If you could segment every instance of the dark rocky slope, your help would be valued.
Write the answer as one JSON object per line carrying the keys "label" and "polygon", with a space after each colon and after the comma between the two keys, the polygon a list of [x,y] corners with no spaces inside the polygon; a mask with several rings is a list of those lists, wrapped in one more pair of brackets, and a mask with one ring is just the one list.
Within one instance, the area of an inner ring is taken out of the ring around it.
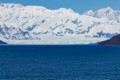
{"label": "dark rocky slope", "polygon": [[117,35],[108,40],[104,41],[98,43],[98,45],[120,45],[120,34],[118,35]]}
{"label": "dark rocky slope", "polygon": [[7,44],[7,43],[0,40],[0,44]]}

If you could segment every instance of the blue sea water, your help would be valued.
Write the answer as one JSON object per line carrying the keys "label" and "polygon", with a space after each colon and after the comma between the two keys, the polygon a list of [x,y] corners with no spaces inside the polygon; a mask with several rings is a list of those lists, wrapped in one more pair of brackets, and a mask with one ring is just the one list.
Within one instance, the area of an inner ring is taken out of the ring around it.
{"label": "blue sea water", "polygon": [[120,47],[116,46],[117,47],[113,46],[111,47],[109,46],[105,46],[85,45],[59,45],[61,46],[53,45],[28,45],[1,45],[0,48],[0,80],[120,80]]}

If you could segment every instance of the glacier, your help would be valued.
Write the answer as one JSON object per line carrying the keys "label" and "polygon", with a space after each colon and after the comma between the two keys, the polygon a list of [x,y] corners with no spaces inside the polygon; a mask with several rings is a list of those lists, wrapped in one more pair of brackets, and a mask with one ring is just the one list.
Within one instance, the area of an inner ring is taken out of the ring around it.
{"label": "glacier", "polygon": [[86,44],[93,43],[104,40],[108,39],[120,33],[120,10],[113,10],[113,9],[109,7],[101,9],[95,11],[91,10],[84,12],[86,13],[81,14],[76,12],[71,9],[62,8],[55,10],[51,10],[46,8],[42,6],[25,6],[20,4],[8,3],[0,3],[0,39],[3,40],[7,41],[10,44],[55,44]]}

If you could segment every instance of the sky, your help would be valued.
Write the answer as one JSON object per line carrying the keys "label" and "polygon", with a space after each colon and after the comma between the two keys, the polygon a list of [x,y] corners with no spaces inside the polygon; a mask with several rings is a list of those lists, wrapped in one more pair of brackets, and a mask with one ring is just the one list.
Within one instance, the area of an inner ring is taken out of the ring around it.
{"label": "sky", "polygon": [[1,3],[16,3],[24,5],[32,5],[43,6],[49,9],[53,9],[66,8],[70,8],[74,10],[76,12],[80,13],[84,13],[85,11],[92,10],[96,10],[101,8],[110,7],[116,10],[120,10],[120,0],[0,0]]}

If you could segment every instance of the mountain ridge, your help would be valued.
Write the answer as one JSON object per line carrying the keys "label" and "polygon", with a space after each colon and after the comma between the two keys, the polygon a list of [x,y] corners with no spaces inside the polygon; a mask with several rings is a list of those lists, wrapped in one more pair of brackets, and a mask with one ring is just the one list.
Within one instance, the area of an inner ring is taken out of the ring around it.
{"label": "mountain ridge", "polygon": [[7,44],[7,43],[0,40],[0,44]]}
{"label": "mountain ridge", "polygon": [[[24,6],[20,4],[8,4],[10,3],[5,4],[1,3],[0,6],[0,11],[1,9],[2,13],[0,13],[0,37],[9,40],[32,40],[41,39],[43,38],[39,36],[45,35],[50,36],[55,36],[78,35],[83,36],[87,38],[88,37],[96,38],[97,37],[103,37],[110,38],[120,33],[120,24],[119,19],[120,21],[120,15],[118,10],[116,11],[110,8],[106,8],[95,11],[97,12],[96,14],[97,16],[93,16],[93,15],[95,12],[94,11],[90,11],[89,14],[87,12],[83,14],[76,13],[76,12],[71,9],[59,8],[61,9],[55,10],[51,10],[41,6]],[[110,11],[113,11],[116,13],[111,17],[108,16],[112,13]],[[114,15],[117,15],[114,17],[118,17],[113,19]],[[108,12],[106,16],[105,14],[106,14],[105,12]],[[98,14],[102,14],[98,16]],[[106,9],[106,11],[104,10]],[[109,11],[107,10],[111,10]]]}
{"label": "mountain ridge", "polygon": [[106,45],[113,46],[120,45],[120,34],[118,35],[117,35],[113,37],[110,39],[100,42],[98,42],[98,45]]}

